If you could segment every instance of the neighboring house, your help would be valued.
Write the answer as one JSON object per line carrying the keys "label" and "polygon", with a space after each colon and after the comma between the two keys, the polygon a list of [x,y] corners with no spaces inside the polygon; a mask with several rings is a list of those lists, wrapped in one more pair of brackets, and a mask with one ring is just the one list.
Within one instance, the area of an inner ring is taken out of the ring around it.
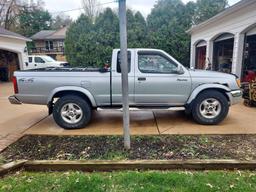
{"label": "neighboring house", "polygon": [[24,68],[24,64],[28,62],[26,43],[27,42],[32,40],[13,32],[12,32],[0,27],[0,81],[7,81],[11,80],[14,71],[17,70],[22,69]]}
{"label": "neighboring house", "polygon": [[31,38],[33,41],[35,45],[35,47],[30,50],[30,53],[33,54],[38,54],[51,56],[53,58],[57,60],[65,61],[64,48],[64,43],[66,35],[67,27],[65,27],[58,30],[44,30],[37,33],[32,36]]}
{"label": "neighboring house", "polygon": [[188,31],[191,35],[191,66],[200,69],[209,69],[231,73],[235,74],[244,79],[248,73],[254,73],[256,77],[256,0],[243,0],[230,7],[213,17],[193,27]]}

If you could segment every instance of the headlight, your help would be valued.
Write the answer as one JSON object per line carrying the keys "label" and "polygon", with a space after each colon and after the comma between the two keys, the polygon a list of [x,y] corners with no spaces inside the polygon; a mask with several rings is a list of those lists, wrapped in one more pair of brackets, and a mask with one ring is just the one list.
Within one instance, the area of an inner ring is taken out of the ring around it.
{"label": "headlight", "polygon": [[241,87],[241,84],[240,79],[236,78],[236,82],[239,88]]}

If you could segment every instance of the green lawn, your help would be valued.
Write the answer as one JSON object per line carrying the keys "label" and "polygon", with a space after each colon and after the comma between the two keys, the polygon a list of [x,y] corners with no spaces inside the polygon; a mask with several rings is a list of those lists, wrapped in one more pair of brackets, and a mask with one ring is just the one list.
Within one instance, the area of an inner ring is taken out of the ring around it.
{"label": "green lawn", "polygon": [[233,171],[235,172],[227,171],[190,172],[172,171],[165,172],[157,171],[135,172],[137,171],[127,171],[125,172],[99,173],[67,172],[55,172],[43,173],[19,172],[13,175],[6,176],[0,180],[0,191],[6,192],[11,191],[17,191],[21,192],[26,191],[32,192],[65,191],[81,191],[85,192],[98,191],[139,191],[143,192],[158,191],[156,192],[165,191],[173,191],[177,192],[186,191],[196,192],[205,191],[209,192],[214,191],[238,191],[236,192],[256,191],[256,172]]}

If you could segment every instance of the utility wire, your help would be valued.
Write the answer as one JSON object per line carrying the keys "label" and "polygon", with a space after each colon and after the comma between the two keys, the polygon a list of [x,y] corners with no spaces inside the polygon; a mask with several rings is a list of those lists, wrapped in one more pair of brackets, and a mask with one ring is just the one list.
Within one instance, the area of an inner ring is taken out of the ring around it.
{"label": "utility wire", "polygon": [[[79,8],[77,8],[66,10],[53,12],[50,13],[55,14],[62,13],[76,11],[84,9],[81,7]],[[116,1],[112,1],[98,4],[95,6],[100,6],[108,4],[110,4],[118,2],[118,0],[114,0]]]}

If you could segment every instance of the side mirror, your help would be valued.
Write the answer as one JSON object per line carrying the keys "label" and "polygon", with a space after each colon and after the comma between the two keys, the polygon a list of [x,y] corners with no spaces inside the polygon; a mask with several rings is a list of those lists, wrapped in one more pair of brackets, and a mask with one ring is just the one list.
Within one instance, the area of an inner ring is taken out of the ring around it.
{"label": "side mirror", "polygon": [[175,69],[174,73],[180,75],[184,74],[184,70],[183,70],[182,66],[178,66],[176,70]]}

